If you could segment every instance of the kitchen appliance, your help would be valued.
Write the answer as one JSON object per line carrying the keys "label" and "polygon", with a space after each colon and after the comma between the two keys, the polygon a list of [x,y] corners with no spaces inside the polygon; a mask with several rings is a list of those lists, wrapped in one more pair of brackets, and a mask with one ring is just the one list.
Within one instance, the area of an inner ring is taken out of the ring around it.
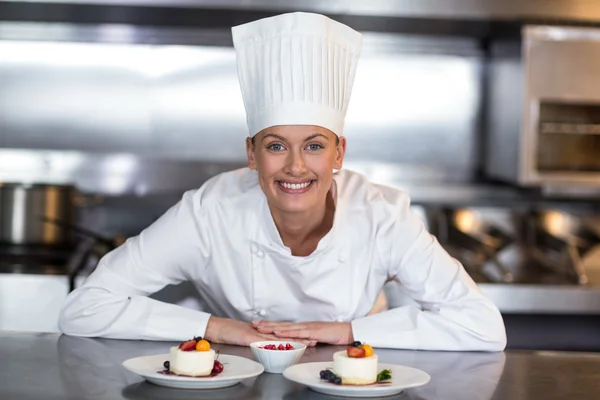
{"label": "kitchen appliance", "polygon": [[[472,274],[480,275],[488,280],[509,283],[513,282],[514,278],[510,269],[497,255],[511,245],[515,243],[515,239],[504,229],[484,218],[477,210],[464,208],[447,210],[443,213],[444,221],[444,230],[443,243],[462,253],[459,257],[464,260],[465,267]],[[486,268],[487,263],[496,270],[491,275]]]}
{"label": "kitchen appliance", "polygon": [[0,330],[34,331],[43,332],[58,332],[57,322],[60,309],[69,292],[75,288],[81,285],[87,274],[81,273],[84,262],[93,269],[95,260],[91,260],[87,253],[87,247],[89,243],[84,240],[73,247],[56,246],[0,244]]}
{"label": "kitchen appliance", "polygon": [[63,229],[59,226],[45,220],[45,218],[51,218],[73,223],[76,217],[75,201],[76,195],[76,190],[73,186],[67,185],[4,183],[0,183],[0,245],[9,245],[56,247],[69,247],[73,245],[74,234],[72,230]]}
{"label": "kitchen appliance", "polygon": [[542,210],[532,213],[529,217],[529,224],[531,244],[530,248],[532,257],[539,265],[564,275],[569,281],[582,285],[589,284],[588,274],[584,265],[583,259],[592,249],[600,244],[600,236],[593,227],[588,224],[586,219],[563,211],[549,209],[551,210]]}
{"label": "kitchen appliance", "polygon": [[95,267],[102,256],[120,244],[122,240],[110,239],[77,225],[78,208],[96,203],[103,198],[95,196],[83,196],[71,185],[6,183],[0,183],[0,330],[18,330],[54,332],[58,330],[57,323],[59,310],[67,295],[82,283],[85,278]]}
{"label": "kitchen appliance", "polygon": [[486,206],[450,208],[444,208],[435,213],[436,217],[432,219],[439,242],[452,256],[459,260],[474,280],[479,283],[487,283],[592,287],[598,285],[597,277],[600,264],[600,217],[593,213],[577,213],[565,206],[530,207],[515,205],[511,207]]}
{"label": "kitchen appliance", "polygon": [[98,235],[90,236],[73,235],[77,237],[71,247],[59,246],[0,244],[0,330],[36,331],[41,332],[58,332],[57,322],[61,306],[69,293],[81,285],[86,278],[95,268],[100,258],[119,243],[116,239],[112,245],[102,240]]}
{"label": "kitchen appliance", "polygon": [[523,29],[521,43],[498,40],[490,45],[489,82],[487,104],[487,135],[486,173],[491,177],[525,186],[533,186],[553,188],[566,187],[577,187],[600,188],[600,73],[600,28],[540,26],[528,26]]}

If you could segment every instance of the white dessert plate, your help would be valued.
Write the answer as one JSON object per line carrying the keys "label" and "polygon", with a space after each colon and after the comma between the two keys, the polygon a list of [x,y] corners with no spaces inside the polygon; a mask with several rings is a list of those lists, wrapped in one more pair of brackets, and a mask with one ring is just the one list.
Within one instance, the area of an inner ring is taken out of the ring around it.
{"label": "white dessert plate", "polygon": [[424,371],[406,366],[380,363],[378,367],[380,371],[386,369],[392,369],[392,380],[388,383],[379,383],[364,386],[336,385],[320,379],[320,371],[326,369],[333,367],[333,362],[316,362],[312,363],[303,363],[294,365],[286,369],[283,373],[284,377],[297,383],[307,386],[314,391],[330,395],[349,397],[371,397],[390,396],[398,394],[406,389],[421,386],[427,384],[430,380],[430,376]]}
{"label": "white dessert plate", "polygon": [[142,377],[153,384],[174,388],[191,389],[211,389],[228,387],[235,385],[244,379],[251,378],[263,373],[264,368],[261,364],[247,358],[230,355],[219,355],[218,359],[224,366],[224,370],[219,375],[212,377],[189,377],[173,375],[166,375],[158,372],[164,370],[163,363],[169,359],[169,354],[161,354],[159,355],[146,356],[129,359],[123,362],[124,368]]}

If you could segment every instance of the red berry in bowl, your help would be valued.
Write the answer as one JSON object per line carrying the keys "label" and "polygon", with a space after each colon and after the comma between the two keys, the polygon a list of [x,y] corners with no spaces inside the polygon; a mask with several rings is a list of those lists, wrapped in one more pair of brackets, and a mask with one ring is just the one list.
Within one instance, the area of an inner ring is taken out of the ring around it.
{"label": "red berry in bowl", "polygon": [[273,344],[269,344],[262,346],[259,347],[259,348],[267,350],[293,350],[295,349],[294,346],[289,343],[284,344],[286,345],[282,344],[277,345]]}

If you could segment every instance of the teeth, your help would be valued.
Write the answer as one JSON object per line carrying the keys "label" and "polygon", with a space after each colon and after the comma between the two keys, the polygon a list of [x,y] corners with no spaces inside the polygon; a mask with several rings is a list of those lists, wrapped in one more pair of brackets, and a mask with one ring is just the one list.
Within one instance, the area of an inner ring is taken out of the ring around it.
{"label": "teeth", "polygon": [[289,189],[297,190],[298,189],[302,189],[307,187],[310,185],[311,181],[310,181],[303,183],[299,184],[295,184],[283,182],[280,182],[280,183],[284,188]]}

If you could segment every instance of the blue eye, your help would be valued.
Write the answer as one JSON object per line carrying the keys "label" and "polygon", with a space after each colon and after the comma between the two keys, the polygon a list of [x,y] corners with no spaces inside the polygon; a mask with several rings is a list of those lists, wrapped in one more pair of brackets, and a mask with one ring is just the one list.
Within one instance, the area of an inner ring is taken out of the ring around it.
{"label": "blue eye", "polygon": [[312,151],[317,151],[324,148],[325,147],[319,144],[313,143],[315,144],[312,144],[308,145],[308,149]]}
{"label": "blue eye", "polygon": [[282,145],[278,143],[274,143],[267,146],[267,149],[274,151],[280,151],[284,149]]}

